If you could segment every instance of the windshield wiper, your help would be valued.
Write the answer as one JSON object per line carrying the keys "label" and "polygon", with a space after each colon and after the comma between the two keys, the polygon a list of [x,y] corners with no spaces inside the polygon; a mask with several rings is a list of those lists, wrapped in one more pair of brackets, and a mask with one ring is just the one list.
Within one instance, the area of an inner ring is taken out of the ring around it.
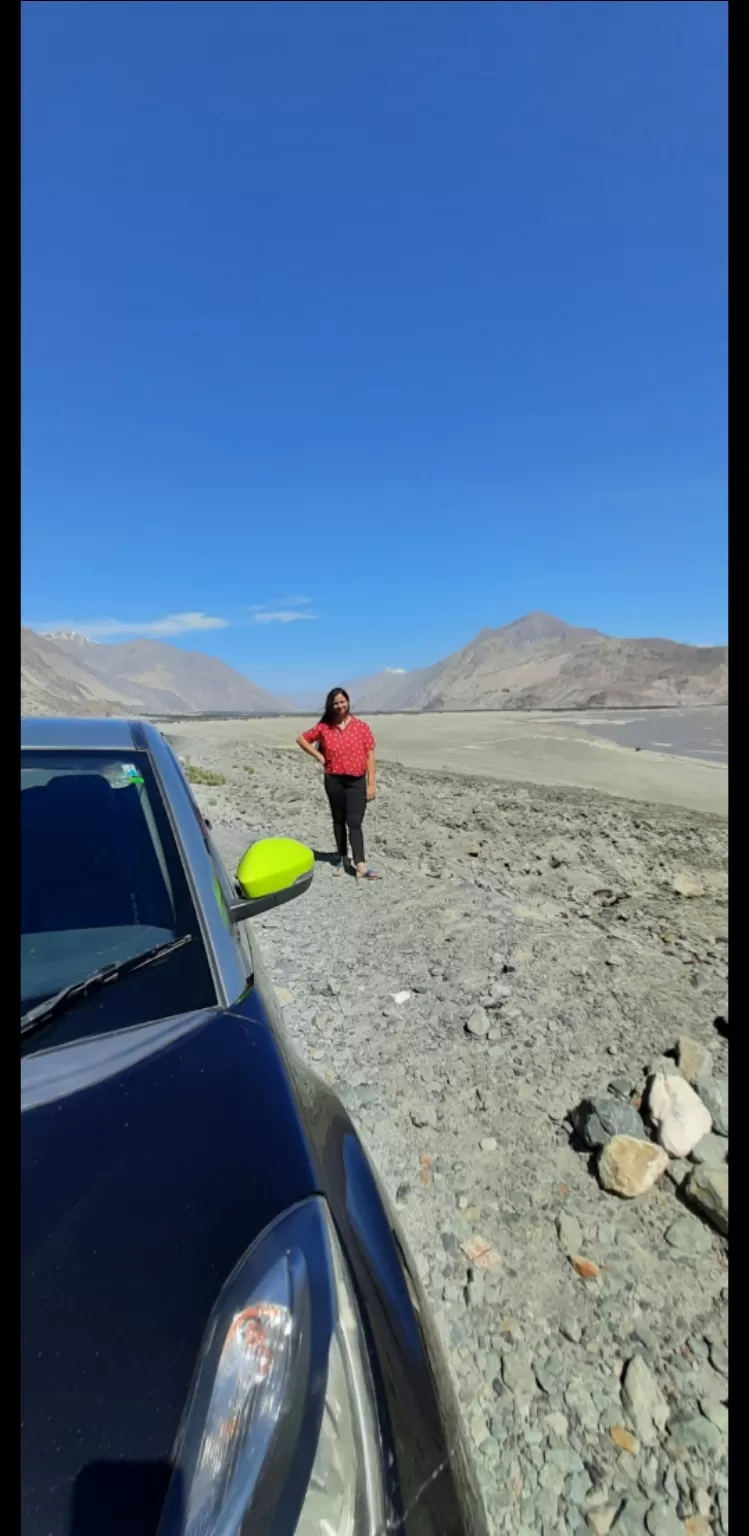
{"label": "windshield wiper", "polygon": [[188,934],[179,938],[161,943],[124,960],[98,969],[83,980],[69,985],[42,1003],[37,1005],[21,1016],[20,1025],[21,1036],[26,1036],[56,1019],[69,1008],[103,987],[180,949],[192,941],[194,935]]}

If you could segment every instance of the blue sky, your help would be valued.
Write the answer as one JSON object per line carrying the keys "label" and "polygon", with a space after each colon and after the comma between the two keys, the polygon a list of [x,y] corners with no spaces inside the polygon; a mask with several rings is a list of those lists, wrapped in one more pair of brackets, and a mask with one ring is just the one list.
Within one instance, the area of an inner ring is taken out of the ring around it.
{"label": "blue sky", "polygon": [[479,630],[538,608],[618,634],[659,634],[704,644],[726,641],[727,366],[726,5],[715,3],[503,3],[343,3],[36,2],[22,5],[22,368],[23,619],[36,626],[75,626],[101,638],[150,633],[221,656],[267,687],[318,686],[382,667],[424,665],[465,643]]}

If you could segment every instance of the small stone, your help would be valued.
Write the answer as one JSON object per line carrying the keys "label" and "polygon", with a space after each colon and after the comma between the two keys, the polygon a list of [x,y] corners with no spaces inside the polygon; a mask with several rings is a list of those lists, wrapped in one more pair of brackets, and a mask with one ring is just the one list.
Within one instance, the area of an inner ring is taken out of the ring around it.
{"label": "small stone", "polygon": [[640,1447],[637,1440],[626,1427],[620,1424],[614,1424],[609,1431],[611,1439],[618,1449],[634,1456],[638,1455]]}
{"label": "small stone", "polygon": [[480,1140],[479,1145],[481,1151],[485,1153],[491,1153],[497,1151],[497,1140],[493,1137],[487,1137]]}
{"label": "small stone", "polygon": [[547,1462],[557,1468],[565,1478],[584,1475],[584,1463],[578,1452],[571,1446],[563,1445],[551,1448],[547,1453]]}
{"label": "small stone", "polygon": [[649,1355],[656,1356],[659,1347],[658,1340],[654,1332],[642,1322],[638,1322],[635,1327],[635,1335],[637,1339]]}
{"label": "small stone", "polygon": [[552,1412],[545,1416],[543,1421],[549,1435],[561,1440],[566,1440],[569,1432],[569,1422],[564,1414],[557,1412]]}
{"label": "small stone", "polygon": [[639,1440],[646,1445],[656,1442],[659,1432],[664,1430],[668,1421],[669,1407],[651,1371],[641,1356],[635,1355],[629,1362],[625,1370],[621,1391],[622,1404]]}
{"label": "small stone", "polygon": [[586,1281],[594,1280],[599,1274],[599,1269],[595,1262],[579,1254],[569,1255],[572,1266],[579,1277]]}
{"label": "small stone", "polygon": [[644,1193],[652,1187],[667,1169],[669,1161],[666,1151],[650,1142],[627,1135],[614,1136],[603,1148],[598,1159],[598,1176],[603,1188],[626,1198],[632,1198]]}
{"label": "small stone", "polygon": [[564,1394],[565,1405],[576,1418],[585,1430],[591,1433],[597,1432],[599,1427],[600,1410],[587,1387],[579,1378],[573,1378],[568,1385]]}
{"label": "small stone", "polygon": [[529,1359],[524,1352],[517,1350],[510,1350],[503,1356],[502,1369],[502,1378],[507,1389],[517,1397],[530,1398],[536,1394],[536,1379]]}
{"label": "small stone", "polygon": [[729,1426],[729,1410],[725,1403],[706,1398],[700,1401],[700,1408],[705,1418],[717,1428],[721,1434],[727,1435]]}
{"label": "small stone", "polygon": [[692,1170],[692,1165],[688,1160],[682,1159],[675,1159],[670,1161],[666,1171],[668,1177],[674,1184],[677,1188],[681,1186]]}
{"label": "small stone", "polygon": [[681,1158],[687,1157],[700,1140],[712,1130],[711,1115],[702,1100],[690,1085],[681,1077],[658,1074],[650,1080],[648,1094],[648,1109],[651,1120],[656,1128],[660,1144],[672,1157]]}
{"label": "small stone", "polygon": [[576,1217],[570,1213],[561,1212],[557,1218],[556,1226],[559,1244],[565,1254],[569,1256],[579,1252],[582,1246],[582,1233],[580,1225]]}
{"label": "small stone", "polygon": [[696,1084],[696,1089],[712,1120],[712,1129],[719,1134],[727,1137],[729,1133],[728,1111],[729,1107],[728,1082],[727,1078],[707,1078]]}
{"label": "small stone", "polygon": [[286,1006],[293,1003],[293,995],[288,989],[278,986],[275,989],[276,998],[281,1006]]}
{"label": "small stone", "polygon": [[481,1236],[477,1235],[460,1244],[461,1250],[470,1263],[477,1269],[486,1270],[492,1270],[498,1268],[501,1263],[501,1258]]}
{"label": "small stone", "polygon": [[472,1012],[465,1026],[466,1032],[477,1038],[487,1038],[490,1028],[490,1022],[485,1010],[479,1007]]}
{"label": "small stone", "polygon": [[414,1126],[418,1128],[435,1128],[437,1124],[437,1118],[435,1110],[430,1106],[422,1106],[411,1109],[410,1117]]}
{"label": "small stone", "polygon": [[683,1186],[684,1194],[690,1204],[723,1235],[728,1235],[728,1168],[724,1165],[718,1168],[705,1166],[695,1168]]}
{"label": "small stone", "polygon": [[594,1536],[608,1536],[617,1514],[617,1506],[607,1505],[601,1505],[587,1510],[587,1524],[594,1533]]}
{"label": "small stone", "polygon": [[698,1514],[693,1516],[686,1518],[683,1524],[683,1529],[686,1536],[712,1536],[712,1527],[709,1520],[703,1515]]}
{"label": "small stone", "polygon": [[647,1513],[645,1522],[649,1536],[684,1536],[684,1527],[675,1510],[666,1504],[660,1503],[653,1505]]}
{"label": "small stone", "polygon": [[574,1344],[580,1343],[582,1336],[582,1330],[581,1325],[578,1319],[574,1317],[570,1317],[563,1320],[560,1326],[560,1331],[565,1338],[570,1342]]}
{"label": "small stone", "polygon": [[513,996],[512,989],[508,986],[493,981],[490,988],[490,996],[494,1004],[498,1004],[509,1000]]}
{"label": "small stone", "polygon": [[688,1036],[680,1036],[677,1042],[676,1051],[676,1057],[681,1075],[690,1083],[694,1084],[699,1080],[710,1075],[712,1068],[712,1056],[710,1051],[698,1041]]}
{"label": "small stone", "polygon": [[647,1266],[652,1257],[642,1244],[632,1233],[620,1229],[616,1234],[616,1246],[624,1253],[625,1261],[629,1261],[637,1265]]}
{"label": "small stone", "polygon": [[674,1221],[665,1233],[665,1240],[672,1249],[691,1257],[697,1257],[710,1251],[712,1242],[709,1231],[691,1217],[685,1216]]}
{"label": "small stone", "polygon": [[402,990],[395,993],[391,994],[392,1000],[398,1005],[402,1005],[412,997],[412,992],[409,990]]}
{"label": "small stone", "polygon": [[[567,1478],[565,1483],[564,1496],[570,1513],[583,1507],[592,1487],[590,1478],[585,1470]],[[585,1527],[578,1526],[581,1536],[585,1534]]]}
{"label": "small stone", "polygon": [[672,1426],[671,1434],[674,1441],[692,1451],[697,1452],[706,1457],[714,1455],[721,1450],[723,1438],[718,1428],[706,1418],[696,1416],[679,1422]]}
{"label": "small stone", "polygon": [[714,1133],[710,1133],[699,1142],[690,1155],[693,1162],[701,1165],[705,1165],[713,1168],[722,1166],[728,1159],[728,1142],[726,1138],[719,1136]]}
{"label": "small stone", "polygon": [[643,1461],[638,1474],[638,1486],[643,1495],[651,1495],[658,1485],[660,1478],[660,1471],[657,1457],[653,1454]]}
{"label": "small stone", "polygon": [[616,1096],[602,1095],[583,1100],[571,1116],[571,1122],[575,1131],[581,1136],[586,1146],[592,1149],[603,1146],[614,1136],[623,1135],[646,1140],[646,1132],[642,1120],[633,1106]]}
{"label": "small stone", "polygon": [[639,1499],[628,1497],[617,1518],[616,1523],[613,1529],[617,1536],[646,1536],[645,1516],[648,1510],[648,1502]]}
{"label": "small stone", "polygon": [[550,1462],[546,1461],[543,1465],[539,1474],[539,1484],[544,1489],[552,1492],[559,1496],[564,1485],[564,1474]]}
{"label": "small stone", "polygon": [[682,873],[677,875],[672,882],[671,887],[672,891],[677,895],[685,899],[692,899],[702,897],[704,893],[703,887],[695,880],[686,874]]}
{"label": "small stone", "polygon": [[489,1430],[483,1415],[479,1411],[471,1418],[470,1425],[470,1431],[473,1442],[479,1449],[489,1436]]}

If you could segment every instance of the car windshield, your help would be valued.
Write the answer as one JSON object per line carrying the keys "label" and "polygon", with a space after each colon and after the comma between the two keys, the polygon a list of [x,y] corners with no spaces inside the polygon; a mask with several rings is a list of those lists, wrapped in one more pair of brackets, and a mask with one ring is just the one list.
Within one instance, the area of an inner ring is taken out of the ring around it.
{"label": "car windshield", "polygon": [[120,964],[157,946],[189,935],[193,940],[147,968],[137,969],[73,1006],[31,1042],[33,1050],[213,1005],[218,1000],[195,908],[167,812],[146,752],[134,751],[127,760],[114,753],[64,750],[21,753],[21,1015],[103,967]]}

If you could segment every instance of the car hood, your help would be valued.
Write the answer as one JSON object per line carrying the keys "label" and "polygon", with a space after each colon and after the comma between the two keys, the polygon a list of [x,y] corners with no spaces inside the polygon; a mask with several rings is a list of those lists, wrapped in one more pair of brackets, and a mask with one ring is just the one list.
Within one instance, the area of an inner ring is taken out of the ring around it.
{"label": "car hood", "polygon": [[24,1536],[150,1536],[157,1524],[171,1469],[171,1453],[208,1319],[225,1281],[254,1239],[281,1211],[317,1191],[314,1170],[278,1040],[266,1025],[259,1000],[249,997],[236,1012],[212,1011],[30,1056],[22,1064],[22,1521]]}

